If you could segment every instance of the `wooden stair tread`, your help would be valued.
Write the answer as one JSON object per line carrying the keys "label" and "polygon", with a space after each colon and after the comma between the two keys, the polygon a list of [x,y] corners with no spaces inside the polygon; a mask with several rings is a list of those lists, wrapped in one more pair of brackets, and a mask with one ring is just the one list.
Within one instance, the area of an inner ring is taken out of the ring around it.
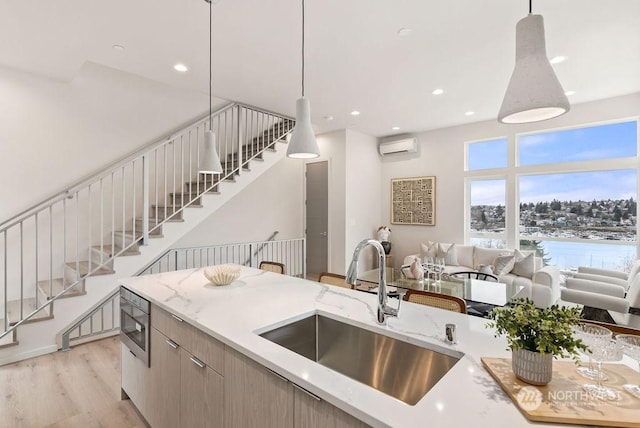
{"label": "wooden stair tread", "polygon": [[[7,316],[10,325],[14,325],[21,320],[20,312],[21,304],[21,300],[12,300],[7,302]],[[36,297],[31,298],[25,298],[22,302],[22,316],[25,317],[35,310],[36,306]],[[52,319],[53,317],[50,313],[50,306],[49,308],[43,309],[26,322],[29,323]]]}
{"label": "wooden stair tread", "polygon": [[[80,276],[83,277],[87,275],[91,270],[95,269],[98,265],[92,263],[90,267],[89,261],[81,261],[76,264],[76,262],[72,262],[66,263],[66,267],[67,266],[74,270],[79,269]],[[92,276],[103,275],[108,275],[115,274],[114,270],[108,267],[101,267],[91,274]]]}
{"label": "wooden stair tread", "polygon": [[[178,204],[175,204],[175,208],[173,204],[168,204],[170,205],[151,205],[152,208],[164,211],[165,206],[166,207],[168,212],[171,210],[177,210],[181,208],[183,208],[183,206]],[[204,206],[201,204],[191,204],[185,207],[190,207],[201,208]]]}
{"label": "wooden stair tread", "polygon": [[[70,285],[62,278],[56,278],[51,281],[51,286],[48,280],[38,281],[38,287],[47,299],[57,295]],[[68,291],[63,295],[59,298],[65,298],[87,294],[83,288],[82,284],[78,284],[72,289]]]}
{"label": "wooden stair tread", "polygon": [[[98,245],[92,246],[92,250],[93,249],[104,254],[109,258],[122,251],[122,246],[117,244],[113,248],[110,244],[108,245],[104,245],[102,246]],[[129,248],[117,256],[124,256],[139,255],[142,253],[137,249]],[[133,247],[137,246],[134,243]]]}

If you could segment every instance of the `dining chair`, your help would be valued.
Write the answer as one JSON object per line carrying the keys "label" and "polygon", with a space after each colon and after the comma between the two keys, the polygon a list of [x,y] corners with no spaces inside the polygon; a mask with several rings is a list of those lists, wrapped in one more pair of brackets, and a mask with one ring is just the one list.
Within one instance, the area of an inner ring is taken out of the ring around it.
{"label": "dining chair", "polygon": [[498,282],[498,278],[494,275],[486,273],[474,271],[464,271],[462,272],[456,272],[449,275],[450,277],[459,278],[464,278],[475,279],[493,282]]}
{"label": "dining chair", "polygon": [[457,297],[432,292],[417,290],[408,290],[404,296],[404,300],[411,302],[425,305],[451,311],[465,314],[467,313],[466,304],[464,300]]}
{"label": "dining chair", "polygon": [[346,288],[354,288],[352,285],[346,282],[346,277],[343,275],[332,273],[326,272],[322,272],[319,277],[318,282],[327,284],[334,285]]}
{"label": "dining chair", "polygon": [[263,270],[280,274],[285,274],[285,265],[281,263],[269,261],[261,261],[259,267],[259,269]]}

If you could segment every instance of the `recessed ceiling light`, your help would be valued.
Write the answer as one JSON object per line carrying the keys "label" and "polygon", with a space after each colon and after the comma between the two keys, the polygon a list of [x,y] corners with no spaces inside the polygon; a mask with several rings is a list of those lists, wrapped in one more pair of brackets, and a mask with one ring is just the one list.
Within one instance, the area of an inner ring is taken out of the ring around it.
{"label": "recessed ceiling light", "polygon": [[391,129],[395,131],[400,130],[400,127],[396,126],[392,127]]}
{"label": "recessed ceiling light", "polygon": [[577,91],[570,90],[569,91],[565,91],[565,95],[567,96],[571,96],[575,94],[576,92]]}
{"label": "recessed ceiling light", "polygon": [[399,37],[405,37],[409,35],[412,31],[412,29],[408,28],[400,28],[397,33]]}
{"label": "recessed ceiling light", "polygon": [[444,93],[444,90],[440,88],[438,88],[432,91],[433,96],[434,95],[440,95]]}
{"label": "recessed ceiling light", "polygon": [[116,51],[121,52],[125,50],[124,46],[116,44],[112,46],[112,49]]}
{"label": "recessed ceiling light", "polygon": [[476,113],[472,111],[468,111],[464,113],[467,116],[471,116],[475,114]]}
{"label": "recessed ceiling light", "polygon": [[326,116],[324,116],[324,119],[328,121],[330,121],[334,120],[334,117],[330,115]]}
{"label": "recessed ceiling light", "polygon": [[353,116],[359,116],[360,114],[360,112],[356,110],[352,111],[350,114]]}
{"label": "recessed ceiling light", "polygon": [[566,60],[568,58],[565,56],[556,56],[552,58],[548,61],[552,64],[557,64],[562,62]]}
{"label": "recessed ceiling light", "polygon": [[174,65],[174,69],[179,72],[184,72],[188,71],[188,69],[186,65],[179,63]]}

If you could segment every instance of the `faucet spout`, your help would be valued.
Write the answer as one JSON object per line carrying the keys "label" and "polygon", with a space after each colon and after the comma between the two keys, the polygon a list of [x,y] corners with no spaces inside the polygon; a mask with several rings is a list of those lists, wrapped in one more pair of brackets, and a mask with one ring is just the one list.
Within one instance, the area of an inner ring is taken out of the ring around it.
{"label": "faucet spout", "polygon": [[374,247],[378,252],[379,264],[378,303],[377,320],[378,324],[384,324],[387,316],[398,317],[399,308],[392,308],[387,304],[388,300],[387,292],[386,275],[385,254],[384,249],[378,241],[371,239],[365,239],[358,244],[354,251],[353,257],[347,272],[346,278],[346,282],[350,284],[355,285],[357,281],[358,267],[358,262],[361,251],[366,247],[370,245]]}

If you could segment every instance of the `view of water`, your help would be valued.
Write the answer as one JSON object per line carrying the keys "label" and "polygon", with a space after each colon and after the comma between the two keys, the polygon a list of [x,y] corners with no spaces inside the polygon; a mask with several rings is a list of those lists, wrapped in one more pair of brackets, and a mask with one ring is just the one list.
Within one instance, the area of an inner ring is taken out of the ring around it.
{"label": "view of water", "polygon": [[580,266],[588,266],[609,269],[622,270],[626,270],[630,262],[636,260],[636,245],[620,245],[585,243],[566,242],[550,241],[541,241],[546,253],[551,260],[550,264],[555,265],[560,269],[567,269]]}

